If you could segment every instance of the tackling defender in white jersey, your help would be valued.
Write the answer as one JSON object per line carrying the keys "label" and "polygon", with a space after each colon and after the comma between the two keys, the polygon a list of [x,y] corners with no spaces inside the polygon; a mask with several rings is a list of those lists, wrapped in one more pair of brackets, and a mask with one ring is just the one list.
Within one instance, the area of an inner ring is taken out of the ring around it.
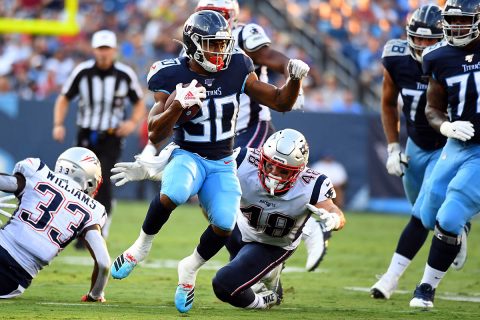
{"label": "tackling defender in white jersey", "polygon": [[[241,206],[236,226],[226,245],[231,257],[231,262],[218,271],[212,283],[214,291],[219,299],[237,307],[246,308],[265,309],[280,303],[282,294],[279,277],[283,262],[293,253],[300,242],[303,227],[312,214],[316,215],[325,231],[338,230],[344,226],[345,220],[343,213],[332,201],[335,196],[335,191],[329,178],[306,167],[309,151],[305,137],[297,130],[285,129],[275,133],[266,141],[261,150],[249,148],[242,149],[237,157],[238,175],[242,189]],[[158,179],[172,152],[170,147],[148,163],[140,161],[117,164],[113,171],[117,173],[111,179],[120,179],[120,183],[148,178]],[[198,254],[194,251],[192,255],[188,256],[178,264],[179,274],[195,278],[200,264]],[[250,287],[260,281],[265,281],[265,289],[257,294]],[[268,275],[269,281],[261,280]]]}
{"label": "tackling defender in white jersey", "polygon": [[93,199],[102,181],[100,162],[94,153],[84,148],[77,147],[68,149],[59,156],[53,172],[39,158],[28,158],[17,163],[13,171],[13,175],[0,174],[0,190],[14,194],[20,201],[18,207],[7,224],[0,230],[0,298],[11,298],[21,295],[40,271],[46,266],[73,240],[78,236],[84,239],[95,262],[92,277],[90,291],[80,299],[85,302],[105,302],[104,291],[108,279],[110,260],[105,242],[101,235],[101,229],[106,219],[105,207]]}

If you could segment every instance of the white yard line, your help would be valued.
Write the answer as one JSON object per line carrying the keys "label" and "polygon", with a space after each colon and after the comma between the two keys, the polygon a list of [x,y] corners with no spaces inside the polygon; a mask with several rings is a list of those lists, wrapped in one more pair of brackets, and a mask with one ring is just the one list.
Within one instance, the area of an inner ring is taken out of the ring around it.
{"label": "white yard line", "polygon": [[[456,294],[458,293],[445,292],[445,293],[440,295],[436,295],[435,298],[445,300],[456,301],[469,302],[480,303],[480,293],[470,293],[472,294],[467,296]],[[370,292],[370,288],[366,287],[344,287],[345,290],[363,292]],[[400,290],[396,290],[395,293],[400,294],[412,294],[412,291]]]}
{"label": "white yard line", "polygon": [[[161,259],[153,260],[149,259],[145,262],[141,262],[140,264],[143,268],[158,269],[177,269],[178,260],[168,259]],[[55,263],[58,263],[70,265],[93,266],[93,262],[92,258],[84,256],[61,256],[55,259]],[[202,268],[202,270],[212,270],[216,271],[226,264],[226,262],[215,260],[209,260]],[[286,267],[281,273],[299,273],[306,272],[304,268],[292,266],[288,266],[288,263]],[[329,271],[325,269],[318,268],[315,272],[322,273],[326,273]]]}

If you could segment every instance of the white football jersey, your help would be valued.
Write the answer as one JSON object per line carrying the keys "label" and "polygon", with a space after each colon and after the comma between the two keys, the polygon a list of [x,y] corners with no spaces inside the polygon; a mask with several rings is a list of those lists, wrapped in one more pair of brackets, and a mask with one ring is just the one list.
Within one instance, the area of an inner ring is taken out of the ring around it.
{"label": "white football jersey", "polygon": [[28,158],[16,164],[13,173],[21,173],[26,179],[26,184],[24,189],[18,197],[20,201],[18,208],[9,222],[0,232],[0,245],[33,277],[61,251],[78,235],[86,228],[93,225],[103,226],[106,220],[106,212],[104,206],[85,193],[78,189],[78,185],[62,176],[51,171],[39,158]]}
{"label": "white football jersey", "polygon": [[278,196],[272,196],[263,188],[258,175],[258,163],[260,159],[260,150],[248,148],[246,154],[242,152],[237,160],[241,162],[238,168],[238,176],[242,189],[241,210],[236,221],[242,235],[242,240],[246,242],[258,242],[281,247],[287,250],[294,250],[300,242],[303,226],[312,213],[307,208],[306,203],[314,204],[335,197],[335,192],[329,178],[324,175],[307,168],[302,171],[292,188],[282,195]]}
{"label": "white football jersey", "polygon": [[[262,27],[253,23],[245,25],[240,25],[232,30],[232,34],[234,37],[236,46],[247,52],[253,52],[258,50],[263,47],[271,44],[271,40],[266,34]],[[271,121],[271,116],[270,109],[267,107],[256,102],[252,103],[250,97],[243,92],[240,97],[240,104],[236,129],[238,132],[247,128],[249,125],[252,118],[254,119],[258,118],[258,121]],[[255,65],[256,73],[261,81],[268,83],[268,79],[267,68],[264,66],[259,66]]]}

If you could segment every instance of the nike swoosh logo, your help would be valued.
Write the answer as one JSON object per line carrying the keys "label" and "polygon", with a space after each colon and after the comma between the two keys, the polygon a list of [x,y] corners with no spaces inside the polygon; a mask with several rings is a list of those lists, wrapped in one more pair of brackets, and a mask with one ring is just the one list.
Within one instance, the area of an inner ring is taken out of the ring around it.
{"label": "nike swoosh logo", "polygon": [[224,161],[225,164],[229,164],[234,160],[230,160],[228,161]]}

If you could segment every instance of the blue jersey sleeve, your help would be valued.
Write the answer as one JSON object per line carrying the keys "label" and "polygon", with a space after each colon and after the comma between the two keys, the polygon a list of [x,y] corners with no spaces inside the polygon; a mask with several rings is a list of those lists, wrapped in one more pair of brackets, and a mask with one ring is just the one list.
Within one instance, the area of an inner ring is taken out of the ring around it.
{"label": "blue jersey sleeve", "polygon": [[149,73],[147,77],[148,89],[153,92],[162,92],[170,94],[175,90],[176,83],[178,82],[172,81],[178,73],[181,66],[181,62],[179,57],[174,59],[168,59],[160,61],[155,62],[151,67]]}

